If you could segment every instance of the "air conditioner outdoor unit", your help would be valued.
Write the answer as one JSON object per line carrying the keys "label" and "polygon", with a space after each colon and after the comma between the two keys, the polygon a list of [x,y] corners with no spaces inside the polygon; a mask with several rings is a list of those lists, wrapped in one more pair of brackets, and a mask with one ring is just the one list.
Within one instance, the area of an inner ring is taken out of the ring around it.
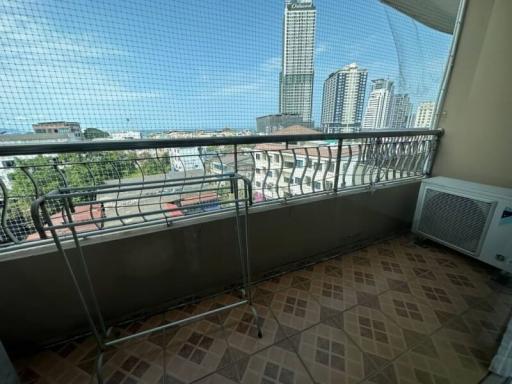
{"label": "air conditioner outdoor unit", "polygon": [[413,225],[413,232],[418,235],[435,241],[508,272],[512,272],[512,189],[502,188],[443,177],[434,177],[423,181],[419,193]]}

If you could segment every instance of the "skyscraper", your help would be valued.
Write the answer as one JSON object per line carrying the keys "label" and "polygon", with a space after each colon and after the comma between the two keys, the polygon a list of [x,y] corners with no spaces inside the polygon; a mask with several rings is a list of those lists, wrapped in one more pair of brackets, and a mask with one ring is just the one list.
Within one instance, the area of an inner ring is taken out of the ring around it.
{"label": "skyscraper", "polygon": [[389,123],[389,129],[405,129],[409,127],[411,123],[412,113],[412,104],[408,94],[395,94],[393,97],[391,108]]}
{"label": "skyscraper", "polygon": [[362,129],[366,130],[371,129],[384,129],[389,127],[390,112],[391,108],[394,90],[393,81],[384,79],[372,80],[372,89],[370,94],[366,111],[363,120]]}
{"label": "skyscraper", "polygon": [[422,102],[418,107],[415,120],[414,128],[431,128],[431,126],[435,109],[435,102]]}
{"label": "skyscraper", "polygon": [[359,68],[356,63],[352,63],[333,73],[324,81],[321,122],[324,132],[330,133],[339,132],[350,132],[359,130],[361,126],[367,78],[368,73],[366,69]]}
{"label": "skyscraper", "polygon": [[286,0],[283,26],[282,69],[280,76],[280,90],[279,109],[281,114],[299,114],[306,123],[312,119],[312,103],[314,68],[314,50],[316,10],[312,0]]}

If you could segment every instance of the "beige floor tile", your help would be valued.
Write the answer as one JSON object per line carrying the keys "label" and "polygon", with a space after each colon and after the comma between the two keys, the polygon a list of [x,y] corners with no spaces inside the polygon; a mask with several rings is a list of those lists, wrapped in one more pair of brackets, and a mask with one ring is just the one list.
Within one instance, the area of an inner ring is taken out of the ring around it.
{"label": "beige floor tile", "polygon": [[244,384],[277,383],[290,384],[299,384],[314,383],[289,342],[285,341],[263,350],[241,361],[236,364],[240,382]]}
{"label": "beige floor tile", "polygon": [[207,320],[201,320],[180,328],[172,332],[171,337],[165,349],[165,363],[167,375],[182,382],[187,383],[208,375],[233,362],[228,347],[223,329],[218,325]]}
{"label": "beige floor tile", "polygon": [[259,322],[262,333],[261,338],[258,335],[258,330],[254,314],[249,305],[244,305],[230,310],[223,324],[229,346],[248,355],[256,352],[284,339],[286,336],[269,308],[255,303],[254,307],[257,312]]}
{"label": "beige floor tile", "polygon": [[431,334],[442,325],[439,320],[434,311],[429,305],[426,299],[419,298],[413,295],[395,291],[389,291],[379,296],[380,308],[382,312],[394,320],[401,328],[426,334]]}
{"label": "beige floor tile", "polygon": [[310,295],[305,291],[295,288],[291,288],[284,291],[275,293],[269,306],[272,312],[282,327],[286,334],[290,335],[303,330],[319,322],[321,317],[321,311],[320,304]]}
{"label": "beige floor tile", "polygon": [[380,358],[389,360],[396,357],[407,349],[412,347],[422,341],[424,336],[418,332],[401,328],[393,321],[386,316],[379,310],[359,305],[343,313],[343,329],[360,348],[365,352],[376,356]]}
{"label": "beige floor tile", "polygon": [[377,365],[372,361],[371,356],[364,353],[349,339],[342,329],[331,325],[321,323],[293,337],[292,342],[307,368],[317,383],[355,383],[359,382],[377,369]]}

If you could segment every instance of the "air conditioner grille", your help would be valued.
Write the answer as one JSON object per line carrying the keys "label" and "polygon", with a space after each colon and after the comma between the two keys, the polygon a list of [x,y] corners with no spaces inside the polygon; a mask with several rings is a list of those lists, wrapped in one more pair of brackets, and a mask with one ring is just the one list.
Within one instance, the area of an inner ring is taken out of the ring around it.
{"label": "air conditioner grille", "polygon": [[418,230],[423,233],[452,245],[456,246],[473,254],[476,254],[481,239],[484,234],[487,219],[494,204],[427,188],[425,192],[424,201],[418,226]]}

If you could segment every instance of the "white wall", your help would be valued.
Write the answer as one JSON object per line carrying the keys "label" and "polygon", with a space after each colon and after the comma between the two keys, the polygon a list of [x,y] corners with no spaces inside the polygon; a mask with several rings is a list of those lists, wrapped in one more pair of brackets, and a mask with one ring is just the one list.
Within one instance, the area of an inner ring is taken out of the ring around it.
{"label": "white wall", "polygon": [[512,0],[469,0],[451,80],[448,87],[447,96],[443,109],[444,114],[440,121],[440,128],[445,128],[445,134],[442,138],[433,173],[439,175],[459,178],[477,182],[512,188]]}

